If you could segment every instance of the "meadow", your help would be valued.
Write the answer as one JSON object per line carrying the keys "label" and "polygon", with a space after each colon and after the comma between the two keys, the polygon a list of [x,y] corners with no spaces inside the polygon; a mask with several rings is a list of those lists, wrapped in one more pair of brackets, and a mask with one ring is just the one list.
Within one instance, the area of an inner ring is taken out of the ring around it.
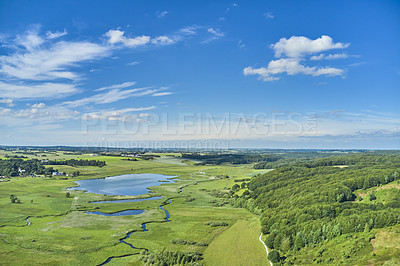
{"label": "meadow", "polygon": [[[253,250],[250,254],[256,265],[263,265],[267,260],[265,250],[258,240],[260,223],[258,217],[244,209],[234,207],[228,204],[217,206],[218,200],[210,192],[214,190],[227,190],[235,184],[234,178],[246,178],[266,170],[254,170],[251,165],[197,165],[192,161],[183,161],[178,158],[164,155],[153,160],[128,161],[125,157],[109,156],[92,156],[88,154],[73,154],[61,151],[47,152],[19,153],[30,159],[62,160],[75,159],[98,160],[107,162],[105,167],[85,166],[47,165],[61,172],[70,173],[80,171],[79,176],[33,177],[12,177],[9,182],[0,182],[0,259],[3,265],[39,264],[58,265],[98,265],[104,262],[110,257],[109,265],[143,265],[139,254],[146,248],[149,252],[167,250],[187,252],[198,252],[204,255],[203,265],[220,265],[221,258],[231,259],[230,253],[225,250]],[[119,175],[129,173],[152,173],[178,176],[176,182],[152,187],[152,193],[138,196],[111,196],[66,189],[77,185],[72,181]],[[141,209],[146,211],[140,215],[126,216],[113,216],[89,215],[84,211],[97,211],[111,213],[129,209]],[[91,203],[91,201],[142,198],[151,196],[166,196],[161,199],[136,202],[112,203]],[[171,215],[170,222],[165,222],[165,213],[159,206],[167,203],[166,199],[171,199],[171,204],[163,206]],[[249,257],[237,255],[236,261],[244,266]],[[127,234],[133,232],[125,242],[139,249],[133,249],[128,245],[120,242]],[[10,201],[10,194],[15,195],[22,202],[17,204]],[[230,242],[229,239],[236,234],[241,235],[240,241]],[[227,226],[210,226],[209,222],[224,222]],[[14,155],[9,151],[0,151],[2,157]],[[143,231],[142,223],[146,223],[147,231]],[[199,244],[180,244],[182,241]],[[224,254],[222,258],[214,254]]]}

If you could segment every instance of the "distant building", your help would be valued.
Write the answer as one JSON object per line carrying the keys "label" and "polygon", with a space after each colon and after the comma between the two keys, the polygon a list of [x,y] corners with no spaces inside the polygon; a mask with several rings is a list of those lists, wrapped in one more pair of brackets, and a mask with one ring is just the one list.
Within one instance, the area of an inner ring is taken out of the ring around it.
{"label": "distant building", "polygon": [[65,174],[62,172],[52,172],[52,175],[55,176],[61,176]]}

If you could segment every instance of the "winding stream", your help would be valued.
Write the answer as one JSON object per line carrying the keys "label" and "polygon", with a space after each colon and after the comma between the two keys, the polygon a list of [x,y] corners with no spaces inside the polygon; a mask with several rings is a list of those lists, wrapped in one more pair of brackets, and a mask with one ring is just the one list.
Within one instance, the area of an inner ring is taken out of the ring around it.
{"label": "winding stream", "polygon": [[141,210],[133,209],[131,210],[126,210],[118,212],[112,213],[105,213],[98,211],[92,211],[94,212],[87,211],[84,213],[89,214],[99,215],[108,216],[123,216],[134,215],[138,215],[145,212],[145,210]]}
{"label": "winding stream", "polygon": [[[136,247],[129,243],[125,241],[126,239],[130,238],[131,235],[137,231],[131,231],[123,238],[119,240],[122,243],[127,245],[133,249],[144,249],[145,251],[149,251],[148,250],[147,248],[140,248]],[[165,222],[171,222],[169,212],[162,207],[164,206],[172,203],[171,199],[168,199],[168,203],[165,204],[160,206],[160,209],[164,211],[166,214]],[[98,266],[100,266],[104,265],[110,262],[112,259],[117,258],[125,257],[134,255],[136,254],[125,254],[127,255],[117,256],[112,256],[107,258],[106,261],[105,261]],[[148,232],[147,225],[148,223],[152,223],[150,222],[146,223],[142,223],[142,230],[146,232],[147,230]]]}
{"label": "winding stream", "polygon": [[[112,177],[108,177],[100,179],[92,179],[76,181],[79,186],[78,187],[70,188],[70,190],[84,190],[89,193],[105,194],[110,195],[136,196],[151,192],[147,187],[156,186],[165,183],[171,183],[176,181],[172,179],[177,176],[169,176],[158,174],[130,174],[126,175],[121,175]],[[143,213],[145,210],[125,210],[120,212],[110,213],[105,213],[97,211],[90,212],[86,211],[88,215],[122,216],[129,215],[137,215]],[[149,197],[151,198],[133,199],[121,200],[97,201],[90,203],[112,203],[133,202],[137,202],[147,200],[155,200],[163,198],[161,197]],[[136,230],[130,232],[123,238],[119,239],[119,242],[129,246],[131,249],[142,249],[148,251],[148,249],[136,247],[132,244],[126,242]],[[164,222],[171,222],[170,217],[170,213],[162,207],[172,203],[171,199],[168,199],[167,202],[161,205],[160,209],[165,212],[166,217]],[[126,254],[121,256],[110,256],[102,263],[99,265],[104,265],[108,263],[113,259],[135,255],[136,254]],[[148,231],[147,226],[148,223],[142,223],[141,226],[143,231]]]}

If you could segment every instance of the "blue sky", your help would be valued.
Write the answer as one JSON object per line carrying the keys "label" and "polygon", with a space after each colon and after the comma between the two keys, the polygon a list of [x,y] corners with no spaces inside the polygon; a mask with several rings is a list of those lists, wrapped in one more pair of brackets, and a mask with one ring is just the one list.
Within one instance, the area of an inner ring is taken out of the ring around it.
{"label": "blue sky", "polygon": [[400,52],[400,1],[235,1],[77,1],[4,1],[0,5],[0,145],[92,145],[132,147],[141,145],[151,147],[191,147],[314,148],[353,148],[400,149]]}

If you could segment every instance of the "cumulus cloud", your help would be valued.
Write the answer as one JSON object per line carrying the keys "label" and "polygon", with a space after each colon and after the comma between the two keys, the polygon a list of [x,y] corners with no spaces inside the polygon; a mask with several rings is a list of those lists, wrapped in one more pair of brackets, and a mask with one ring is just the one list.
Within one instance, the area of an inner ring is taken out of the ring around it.
{"label": "cumulus cloud", "polygon": [[0,99],[0,103],[5,104],[10,107],[11,107],[15,106],[14,101],[11,99]]}
{"label": "cumulus cloud", "polygon": [[324,60],[343,59],[348,57],[348,55],[344,53],[326,55],[322,53],[318,55],[313,55],[308,59],[306,56],[324,51],[335,49],[344,49],[350,45],[347,43],[334,43],[331,37],[324,35],[319,38],[312,40],[303,36],[293,36],[288,39],[282,38],[276,43],[269,46],[275,51],[275,57],[281,58],[279,59],[270,61],[267,67],[254,68],[250,66],[243,69],[243,75],[256,75],[264,81],[272,81],[280,79],[277,75],[284,73],[288,75],[295,75],[300,74],[314,76],[325,76],[329,77],[338,76],[344,76],[345,70],[343,69],[327,66],[322,67],[308,66],[306,64],[308,60],[314,61],[319,60]]}
{"label": "cumulus cloud", "polygon": [[125,31],[117,30],[109,30],[105,35],[109,38],[108,41],[111,44],[116,44],[120,43],[128,47],[133,48],[138,46],[142,46],[150,42],[151,37],[145,35],[139,36],[132,38],[128,38],[124,36]]}
{"label": "cumulus cloud", "polygon": [[33,108],[41,109],[46,107],[46,104],[42,103],[36,103],[38,104],[33,104],[32,107]]}
{"label": "cumulus cloud", "polygon": [[150,41],[154,44],[159,45],[167,45],[174,44],[175,42],[175,41],[167,36],[159,36],[155,38]]}
{"label": "cumulus cloud", "polygon": [[344,74],[344,70],[335,68],[327,67],[318,68],[316,67],[308,67],[301,64],[299,59],[293,58],[285,58],[281,59],[275,60],[270,61],[267,68],[263,67],[257,68],[248,67],[243,70],[244,75],[259,75],[263,81],[270,81],[277,80],[280,78],[273,75],[284,73],[288,75],[292,75],[301,74],[315,76],[340,76]]}
{"label": "cumulus cloud", "polygon": [[351,44],[347,43],[334,43],[331,37],[324,35],[319,38],[312,40],[306,37],[302,36],[293,36],[288,39],[282,38],[276,43],[269,46],[275,51],[275,57],[280,57],[284,56],[291,57],[302,57],[309,54],[317,53],[329,50],[336,49],[342,49],[346,48]]}

